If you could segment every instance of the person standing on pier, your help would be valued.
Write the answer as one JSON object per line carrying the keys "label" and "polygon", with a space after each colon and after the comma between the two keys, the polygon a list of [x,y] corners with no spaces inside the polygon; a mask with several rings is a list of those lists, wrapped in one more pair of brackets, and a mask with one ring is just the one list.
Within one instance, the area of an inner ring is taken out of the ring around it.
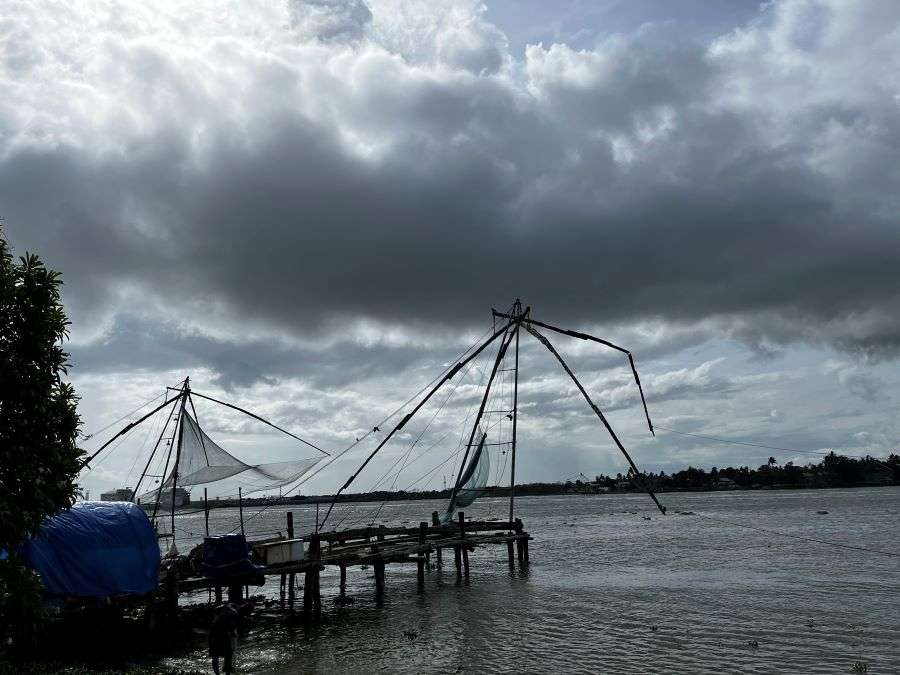
{"label": "person standing on pier", "polygon": [[216,675],[220,675],[219,659],[224,658],[224,675],[230,675],[233,671],[233,659],[236,646],[240,616],[239,612],[231,603],[227,603],[218,610],[211,625],[209,636],[209,654],[212,660],[213,671]]}

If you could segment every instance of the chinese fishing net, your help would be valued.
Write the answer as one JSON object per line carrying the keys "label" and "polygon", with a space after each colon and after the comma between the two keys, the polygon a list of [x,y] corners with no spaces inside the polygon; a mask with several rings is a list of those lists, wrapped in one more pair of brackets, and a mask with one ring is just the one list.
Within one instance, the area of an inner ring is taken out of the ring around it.
{"label": "chinese fishing net", "polygon": [[[320,457],[251,465],[236,458],[213,441],[200,427],[188,412],[184,410],[180,452],[177,464],[177,487],[184,487],[212,483],[238,476],[242,484],[248,487],[247,493],[263,491],[285,486],[296,481],[320,461]],[[158,490],[170,490],[175,482],[176,469],[173,468],[160,488],[141,495],[141,501],[155,500]]]}

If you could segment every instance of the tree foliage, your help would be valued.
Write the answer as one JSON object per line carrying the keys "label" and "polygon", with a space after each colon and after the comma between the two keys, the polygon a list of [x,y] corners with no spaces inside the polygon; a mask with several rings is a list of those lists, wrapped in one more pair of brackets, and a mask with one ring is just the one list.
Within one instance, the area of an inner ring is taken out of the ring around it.
{"label": "tree foliage", "polygon": [[60,297],[61,278],[58,272],[48,269],[36,255],[29,253],[15,261],[6,241],[0,237],[0,549],[10,549],[36,530],[45,517],[72,504],[76,495],[76,479],[82,454],[76,443],[80,420],[76,410],[77,398],[71,385],[63,381],[68,362],[62,343],[68,336],[68,322]]}
{"label": "tree foliage", "polygon": [[0,638],[11,639],[16,647],[23,647],[33,636],[42,616],[39,581],[34,573],[24,567],[15,555],[15,547],[36,531],[44,518],[72,505],[77,493],[76,480],[83,452],[76,446],[80,420],[76,410],[77,398],[71,385],[65,382],[68,355],[62,348],[69,324],[60,299],[60,274],[47,268],[33,253],[15,260],[0,232],[0,549],[8,552],[8,557],[0,562]]}

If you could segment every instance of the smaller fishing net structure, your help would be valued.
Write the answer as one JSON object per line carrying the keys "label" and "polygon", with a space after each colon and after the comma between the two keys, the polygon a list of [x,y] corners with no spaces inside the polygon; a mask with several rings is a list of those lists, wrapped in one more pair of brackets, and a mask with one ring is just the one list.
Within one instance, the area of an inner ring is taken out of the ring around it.
{"label": "smaller fishing net structure", "polygon": [[140,502],[155,501],[159,491],[172,490],[173,486],[184,487],[213,483],[237,476],[251,489],[247,492],[257,492],[283,487],[296,481],[318,463],[319,457],[305,458],[296,460],[257,464],[245,463],[221,447],[202,430],[197,421],[185,410],[182,419],[183,429],[181,439],[181,446],[176,468],[172,469],[161,486],[140,496]]}

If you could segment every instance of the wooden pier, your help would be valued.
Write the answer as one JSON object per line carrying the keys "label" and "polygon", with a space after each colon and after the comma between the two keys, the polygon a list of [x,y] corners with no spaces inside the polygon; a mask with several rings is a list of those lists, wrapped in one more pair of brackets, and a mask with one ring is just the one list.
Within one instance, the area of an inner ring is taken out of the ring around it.
{"label": "wooden pier", "polygon": [[[386,567],[391,564],[416,564],[418,587],[423,589],[427,571],[444,567],[444,550],[452,550],[456,579],[468,579],[470,569],[469,554],[482,547],[495,545],[506,546],[509,567],[527,564],[529,559],[528,542],[532,537],[525,531],[521,520],[505,521],[466,521],[463,512],[459,512],[457,522],[441,525],[434,511],[431,523],[422,521],[418,527],[368,527],[338,531],[313,533],[297,539],[287,539],[282,541],[302,541],[307,547],[304,558],[293,562],[265,565],[255,574],[215,580],[201,576],[179,579],[172,573],[165,577],[163,594],[176,604],[178,594],[207,589],[214,592],[218,601],[222,598],[222,589],[227,587],[229,600],[240,600],[247,585],[263,585],[265,578],[276,576],[281,579],[281,601],[294,607],[294,576],[304,574],[302,611],[305,617],[315,619],[321,615],[320,573],[329,565],[340,569],[340,597],[345,595],[347,567],[373,567],[376,597],[384,593]],[[292,514],[288,512],[288,533],[292,535],[293,523]]]}

